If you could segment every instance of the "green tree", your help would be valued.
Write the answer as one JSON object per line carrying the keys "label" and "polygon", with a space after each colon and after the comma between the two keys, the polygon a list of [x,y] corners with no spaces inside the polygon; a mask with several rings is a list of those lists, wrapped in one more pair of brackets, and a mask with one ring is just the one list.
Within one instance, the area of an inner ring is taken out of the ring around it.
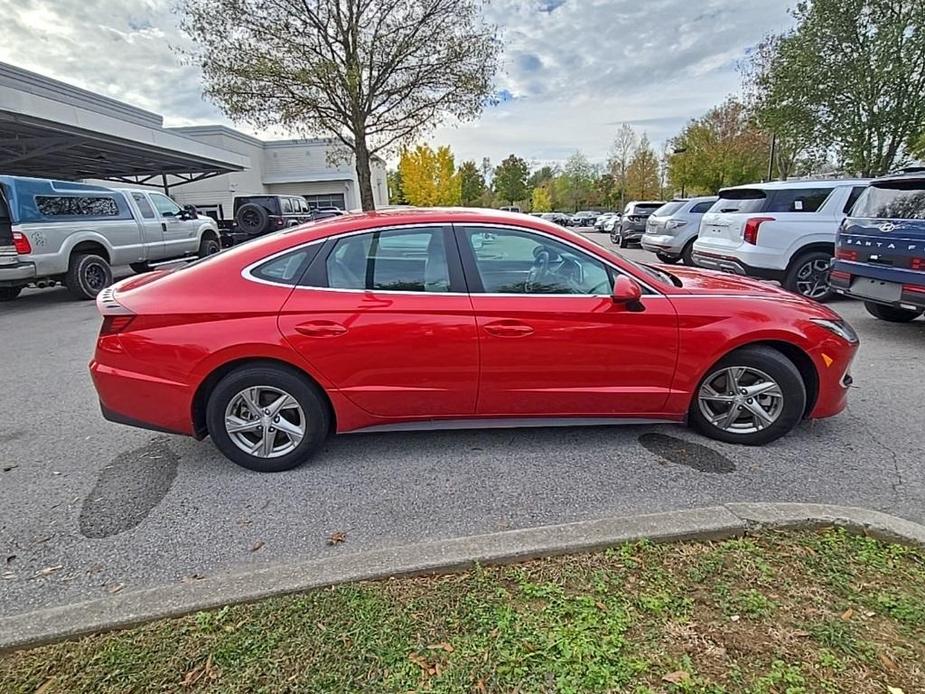
{"label": "green tree", "polygon": [[499,199],[512,204],[527,199],[528,195],[527,182],[529,171],[526,161],[512,154],[495,167],[493,179],[493,187]]}
{"label": "green tree", "polygon": [[626,195],[628,200],[641,200],[654,199],[659,193],[659,162],[657,154],[651,145],[646,134],[643,133],[626,169]]}
{"label": "green tree", "polygon": [[463,205],[468,206],[476,205],[481,197],[485,189],[485,184],[484,179],[476,163],[470,160],[462,163],[459,168],[458,174],[460,179],[461,191],[461,201]]}
{"label": "green tree", "polygon": [[548,212],[552,211],[552,196],[547,185],[541,185],[534,188],[532,194],[532,201],[531,212]]}
{"label": "green tree", "polygon": [[398,168],[387,172],[387,183],[390,203],[396,205],[402,205],[409,204],[404,194],[401,172]]}
{"label": "green tree", "polygon": [[452,152],[448,146],[441,146],[436,151],[426,145],[418,145],[415,149],[402,151],[398,169],[401,177],[403,194],[410,204],[423,207],[438,206],[451,206],[460,204],[461,194],[460,178],[456,173]]}
{"label": "green tree", "polygon": [[181,27],[191,37],[194,47],[186,56],[202,71],[205,94],[231,118],[262,128],[273,127],[330,135],[341,141],[344,151],[354,157],[362,208],[368,210],[375,208],[369,163],[372,156],[411,141],[444,119],[467,120],[478,117],[489,98],[502,51],[496,28],[483,20],[480,0],[180,0]]}
{"label": "green tree", "polygon": [[573,211],[578,211],[581,207],[586,206],[590,203],[593,193],[596,180],[596,169],[582,152],[576,152],[567,159],[561,174],[556,180],[557,197],[562,204]]}
{"label": "green tree", "polygon": [[820,145],[833,151],[849,170],[867,176],[885,173],[904,161],[925,128],[925,1],[906,0],[800,0],[793,13],[798,23],[794,31],[773,39],[766,67],[757,69],[758,116],[763,125],[774,130],[787,120],[787,108],[795,109],[799,121],[810,123]]}
{"label": "green tree", "polygon": [[768,145],[767,136],[755,127],[745,106],[735,98],[730,98],[698,119],[692,120],[670,144],[674,152],[667,157],[668,178],[672,187],[691,193],[713,193],[723,187],[756,181],[762,178],[767,167]]}

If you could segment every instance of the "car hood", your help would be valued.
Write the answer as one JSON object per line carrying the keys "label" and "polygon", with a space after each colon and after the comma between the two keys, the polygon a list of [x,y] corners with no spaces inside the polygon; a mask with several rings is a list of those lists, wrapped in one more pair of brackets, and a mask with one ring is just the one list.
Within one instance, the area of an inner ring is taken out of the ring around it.
{"label": "car hood", "polygon": [[776,283],[715,271],[697,268],[690,268],[671,265],[659,268],[677,277],[681,281],[683,286],[681,290],[691,294],[727,294],[785,298],[800,301],[808,301],[802,297],[785,290]]}

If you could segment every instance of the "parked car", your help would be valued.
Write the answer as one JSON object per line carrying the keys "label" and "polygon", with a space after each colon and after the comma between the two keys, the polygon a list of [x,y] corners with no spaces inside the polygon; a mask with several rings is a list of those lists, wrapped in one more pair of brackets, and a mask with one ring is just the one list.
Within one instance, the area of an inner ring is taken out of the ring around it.
{"label": "parked car", "polygon": [[564,213],[556,212],[551,212],[547,213],[543,213],[541,216],[542,219],[564,226],[568,226],[570,222],[570,216]]}
{"label": "parked car", "polygon": [[226,245],[247,241],[262,235],[301,224],[344,214],[339,208],[313,208],[302,196],[292,195],[270,195],[262,194],[235,196],[233,204],[234,214],[234,224],[226,233]]}
{"label": "parked car", "polygon": [[104,318],[90,370],[107,420],[211,439],[230,460],[253,470],[278,471],[297,466],[318,449],[331,432],[469,427],[689,421],[707,435],[726,442],[760,445],[782,436],[804,418],[832,417],[846,406],[850,366],[859,343],[850,326],[829,308],[766,283],[678,267],[667,271],[631,262],[580,235],[538,218],[471,210],[410,210],[343,217],[268,236],[175,271],[160,271],[121,282],[102,293],[97,303]]}
{"label": "parked car", "polygon": [[621,248],[627,248],[631,242],[639,242],[645,231],[647,220],[652,213],[663,205],[665,201],[633,201],[626,204],[620,225],[615,227],[611,232],[611,241]]}
{"label": "parked car", "polygon": [[755,184],[720,190],[720,199],[702,219],[698,238],[693,247],[693,261],[699,266],[779,281],[789,290],[819,301],[825,300],[833,294],[826,278],[832,258],[837,228],[870,181],[859,180],[800,180]]}
{"label": "parked car", "polygon": [[613,232],[618,229],[622,221],[622,216],[620,212],[615,212],[612,217],[608,218],[603,225],[602,231],[611,235],[611,239],[613,240]]}
{"label": "parked car", "polygon": [[137,272],[147,271],[153,263],[217,253],[220,249],[217,225],[212,219],[183,208],[163,193],[137,189],[115,189],[81,183],[0,175],[0,300],[13,300],[30,283],[42,288],[62,281],[76,298],[91,299],[112,282],[112,266],[129,265]]}
{"label": "parked car", "polygon": [[592,211],[580,211],[571,216],[570,225],[576,227],[593,227],[595,224],[599,213]]}
{"label": "parked car", "polygon": [[599,215],[596,220],[594,226],[595,230],[599,232],[603,232],[606,224],[608,220],[612,219],[616,214],[615,212],[606,212]]}
{"label": "parked car", "polygon": [[879,319],[894,322],[905,322],[913,320],[925,313],[925,169],[912,169],[901,173],[876,179],[860,196],[839,230],[836,240],[835,260],[829,276],[830,285],[835,292],[863,300],[868,312]]}
{"label": "parked car", "polygon": [[518,206],[504,206],[499,208],[499,210],[508,212],[521,213],[521,208]]}
{"label": "parked car", "polygon": [[693,265],[692,254],[693,244],[697,237],[702,217],[718,199],[716,195],[690,198],[678,198],[657,209],[647,220],[645,233],[641,238],[640,242],[643,249],[655,253],[660,261],[671,264],[682,261],[687,265]]}

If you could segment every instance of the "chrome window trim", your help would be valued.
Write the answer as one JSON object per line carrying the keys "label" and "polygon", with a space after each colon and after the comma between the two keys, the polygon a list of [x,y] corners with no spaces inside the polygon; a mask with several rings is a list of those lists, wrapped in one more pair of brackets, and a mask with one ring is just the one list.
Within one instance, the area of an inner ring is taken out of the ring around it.
{"label": "chrome window trim", "polygon": [[[368,228],[343,232],[312,240],[275,253],[260,259],[246,266],[241,272],[242,278],[261,284],[305,290],[330,291],[357,293],[382,293],[421,296],[483,296],[568,298],[585,297],[610,297],[610,294],[527,294],[513,293],[509,294],[482,292],[478,293],[464,292],[420,292],[397,290],[347,289],[309,286],[271,281],[256,277],[252,273],[255,268],[276,258],[315,244],[323,244],[329,241],[367,233],[413,228],[435,228],[475,226],[538,234],[570,246],[581,252],[591,256],[618,273],[627,274],[624,270],[608,260],[569,240],[556,235],[529,227],[495,223],[414,222],[410,223]],[[665,294],[634,275],[629,275],[652,293],[643,296],[644,299],[655,297],[666,298]]]}

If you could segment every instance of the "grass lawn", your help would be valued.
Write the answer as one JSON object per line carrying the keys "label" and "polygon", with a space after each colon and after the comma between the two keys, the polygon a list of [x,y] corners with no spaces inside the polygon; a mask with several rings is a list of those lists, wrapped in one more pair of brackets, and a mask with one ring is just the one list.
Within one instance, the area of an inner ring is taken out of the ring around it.
{"label": "grass lawn", "polygon": [[358,583],[153,623],[136,629],[0,656],[0,692],[144,692],[169,691],[262,692],[584,692],[588,691],[784,693],[837,692],[892,694],[925,692],[925,552],[832,530],[818,533],[777,533],[713,543],[631,544],[604,551],[473,570],[460,574]]}

